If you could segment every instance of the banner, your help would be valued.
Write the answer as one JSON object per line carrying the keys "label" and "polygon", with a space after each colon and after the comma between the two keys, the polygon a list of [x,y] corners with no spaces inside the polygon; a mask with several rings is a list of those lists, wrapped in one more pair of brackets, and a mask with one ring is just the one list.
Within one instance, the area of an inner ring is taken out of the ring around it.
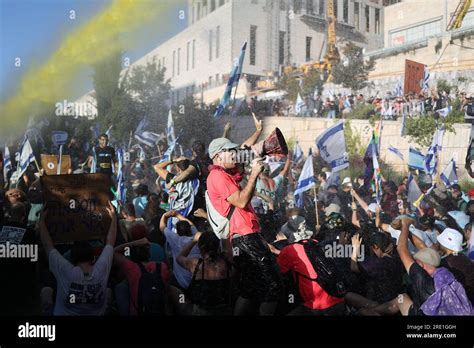
{"label": "banner", "polygon": [[[55,155],[41,154],[41,166],[44,170],[47,175],[58,175],[57,168],[58,170],[58,156]],[[72,168],[71,159],[70,155],[62,155],[62,160],[60,170],[60,174],[68,174],[68,171]]]}
{"label": "banner", "polygon": [[58,146],[66,144],[68,137],[68,133],[64,131],[52,131],[52,142],[55,147],[60,147]]}
{"label": "banner", "polygon": [[343,121],[340,121],[321,134],[316,140],[316,144],[320,152],[321,157],[331,166],[333,172],[339,171],[349,167],[349,161],[345,143]]}
{"label": "banner", "polygon": [[48,212],[46,223],[49,232],[55,244],[68,243],[76,241],[101,239],[106,236],[111,222],[110,218],[105,208],[108,201],[113,198],[110,191],[111,181],[109,175],[96,173],[98,174],[85,174],[50,176],[45,175],[40,178],[45,202],[47,204]]}

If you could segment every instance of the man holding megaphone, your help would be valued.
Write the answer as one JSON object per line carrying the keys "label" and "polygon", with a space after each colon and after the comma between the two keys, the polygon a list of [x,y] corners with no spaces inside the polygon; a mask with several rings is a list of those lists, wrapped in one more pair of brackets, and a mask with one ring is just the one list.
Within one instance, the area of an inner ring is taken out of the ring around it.
{"label": "man holding megaphone", "polygon": [[[274,261],[268,245],[262,236],[258,218],[250,203],[253,196],[258,176],[263,170],[263,160],[266,155],[275,154],[287,155],[288,151],[285,140],[278,128],[265,140],[255,144],[262,131],[262,121],[258,121],[253,114],[257,131],[241,145],[236,144],[226,138],[216,138],[209,144],[209,155],[213,162],[207,181],[208,212],[210,223],[217,235],[221,238],[227,238],[231,240],[234,260],[240,275],[239,297],[236,303],[234,315],[246,315],[251,304],[259,304],[259,311],[261,315],[274,315],[281,286],[281,280],[278,267]],[[251,169],[246,186],[242,188],[240,184],[244,172],[240,170],[241,164],[251,163]],[[222,228],[213,220],[226,219],[228,223],[226,233],[222,234]]]}

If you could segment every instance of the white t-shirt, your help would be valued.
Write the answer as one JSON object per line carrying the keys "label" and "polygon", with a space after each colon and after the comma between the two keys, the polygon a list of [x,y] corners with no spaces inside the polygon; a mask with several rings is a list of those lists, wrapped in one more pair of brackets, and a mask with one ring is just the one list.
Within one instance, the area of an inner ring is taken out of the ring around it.
{"label": "white t-shirt", "polygon": [[114,250],[112,246],[106,245],[94,266],[91,274],[85,274],[79,266],[74,266],[68,261],[54,248],[49,254],[49,268],[57,280],[57,293],[54,311],[54,315],[104,315],[106,308],[106,291],[107,283],[111,268]]}
{"label": "white t-shirt", "polygon": [[[173,273],[176,279],[180,286],[187,289],[192,279],[192,273],[187,270],[179,265],[176,260],[177,257],[185,245],[192,241],[193,237],[180,236],[174,231],[176,229],[170,230],[167,226],[164,231],[164,234],[171,251],[173,259]],[[200,257],[200,253],[199,248],[195,245],[187,257]],[[192,236],[198,231],[194,226],[191,226]]]}
{"label": "white t-shirt", "polygon": [[[392,238],[396,239],[397,244],[398,246],[398,242],[401,231],[399,230],[394,229],[390,224],[387,231],[392,237]],[[414,254],[418,251],[417,249],[409,239],[408,241],[408,248],[409,252],[413,255]]]}

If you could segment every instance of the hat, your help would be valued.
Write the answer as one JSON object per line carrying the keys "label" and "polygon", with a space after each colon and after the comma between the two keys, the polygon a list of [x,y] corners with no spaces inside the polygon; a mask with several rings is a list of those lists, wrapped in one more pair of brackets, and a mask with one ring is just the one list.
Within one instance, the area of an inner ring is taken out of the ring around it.
{"label": "hat", "polygon": [[457,230],[450,228],[446,228],[437,238],[439,244],[446,248],[455,252],[458,252],[462,250],[462,244],[463,238],[461,234]]}
{"label": "hat", "polygon": [[440,263],[441,258],[437,251],[431,248],[424,248],[419,251],[413,255],[414,259],[420,261],[433,267],[438,267]]}
{"label": "hat", "polygon": [[342,182],[342,184],[343,186],[349,184],[350,184],[351,187],[352,185],[351,178],[349,177],[345,177]]}
{"label": "hat", "polygon": [[340,213],[340,206],[334,203],[332,203],[327,207],[325,208],[325,212],[326,216],[328,216],[332,213]]}
{"label": "hat", "polygon": [[373,213],[376,213],[377,208],[377,204],[376,203],[372,203],[368,205],[368,210]]}
{"label": "hat", "polygon": [[213,159],[217,153],[218,153],[223,150],[239,148],[241,146],[239,145],[234,143],[229,140],[230,139],[224,138],[216,138],[210,143],[208,151],[209,153],[210,158]]}
{"label": "hat", "polygon": [[288,221],[282,226],[281,231],[288,239],[289,243],[295,243],[299,241],[311,238],[313,232],[308,230],[307,231],[305,219],[298,215],[290,217]]}

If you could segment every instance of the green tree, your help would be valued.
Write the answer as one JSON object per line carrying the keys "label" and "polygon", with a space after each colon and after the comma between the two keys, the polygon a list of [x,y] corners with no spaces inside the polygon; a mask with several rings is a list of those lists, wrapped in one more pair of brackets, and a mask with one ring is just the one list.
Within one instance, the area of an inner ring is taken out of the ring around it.
{"label": "green tree", "polygon": [[343,49],[343,57],[333,68],[332,72],[335,84],[341,84],[346,88],[348,88],[355,92],[368,86],[368,73],[373,70],[375,66],[375,62],[371,57],[368,61],[364,59],[362,48],[361,48],[350,42],[347,42]]}

